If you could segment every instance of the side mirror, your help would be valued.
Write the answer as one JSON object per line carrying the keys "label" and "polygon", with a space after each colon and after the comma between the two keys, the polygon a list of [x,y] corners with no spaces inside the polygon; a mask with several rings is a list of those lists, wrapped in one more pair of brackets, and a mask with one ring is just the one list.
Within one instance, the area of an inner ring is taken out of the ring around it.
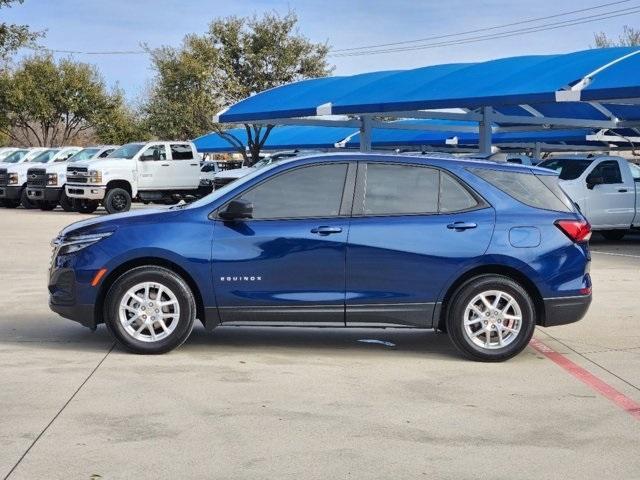
{"label": "side mirror", "polygon": [[140,161],[149,161],[153,160],[153,155],[149,154],[147,155],[141,155],[139,158]]}
{"label": "side mirror", "polygon": [[604,182],[604,178],[602,177],[591,177],[591,176],[587,178],[586,182],[587,188],[591,190],[592,189],[597,185],[605,183]]}
{"label": "side mirror", "polygon": [[218,213],[218,216],[224,220],[231,221],[231,220],[248,219],[252,218],[253,214],[253,203],[242,200],[233,200],[227,204],[226,208]]}

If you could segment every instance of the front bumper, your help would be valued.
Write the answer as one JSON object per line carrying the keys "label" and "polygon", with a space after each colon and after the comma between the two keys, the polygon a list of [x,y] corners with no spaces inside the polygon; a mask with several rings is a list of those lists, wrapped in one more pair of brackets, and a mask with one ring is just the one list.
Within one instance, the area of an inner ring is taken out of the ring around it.
{"label": "front bumper", "polygon": [[54,187],[31,187],[27,186],[27,195],[30,200],[35,201],[58,202],[60,198],[63,188],[61,187],[56,188]]}
{"label": "front bumper", "polygon": [[22,188],[19,186],[4,186],[0,188],[0,198],[10,200],[16,200],[20,199],[21,192]]}
{"label": "front bumper", "polygon": [[106,193],[106,186],[93,185],[85,184],[66,184],[66,193],[68,197],[73,198],[93,200],[97,200],[99,201],[103,199]]}
{"label": "front bumper", "polygon": [[96,329],[96,321],[94,308],[94,304],[79,304],[77,300],[76,281],[74,270],[69,268],[61,268],[52,270],[50,275],[48,289],[50,294],[49,299],[49,306],[51,310],[65,318],[72,320],[92,329]]}
{"label": "front bumper", "polygon": [[592,295],[561,297],[544,299],[545,314],[544,320],[540,325],[547,327],[567,324],[576,322],[583,318],[587,311],[591,303],[592,299]]}

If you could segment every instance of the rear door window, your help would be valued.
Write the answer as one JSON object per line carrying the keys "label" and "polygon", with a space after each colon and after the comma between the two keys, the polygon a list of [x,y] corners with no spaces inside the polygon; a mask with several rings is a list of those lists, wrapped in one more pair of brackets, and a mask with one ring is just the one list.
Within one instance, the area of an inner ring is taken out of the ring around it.
{"label": "rear door window", "polygon": [[170,144],[171,154],[173,160],[191,160],[194,158],[192,149],[190,145],[186,144]]}
{"label": "rear door window", "polygon": [[457,180],[445,172],[441,172],[440,188],[439,209],[440,213],[450,213],[468,210],[478,207],[480,202]]}
{"label": "rear door window", "polygon": [[531,173],[519,172],[514,172],[499,170],[479,168],[471,168],[468,170],[518,201],[535,208],[557,211],[573,211],[572,207],[558,197],[551,189],[547,187],[541,176],[537,176]]}

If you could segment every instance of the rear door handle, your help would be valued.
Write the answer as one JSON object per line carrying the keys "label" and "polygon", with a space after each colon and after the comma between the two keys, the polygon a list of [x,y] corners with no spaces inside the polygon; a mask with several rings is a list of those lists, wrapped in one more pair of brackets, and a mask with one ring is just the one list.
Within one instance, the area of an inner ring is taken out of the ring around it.
{"label": "rear door handle", "polygon": [[327,235],[339,233],[343,232],[341,227],[329,226],[320,226],[312,229],[311,228],[311,233],[322,235]]}
{"label": "rear door handle", "polygon": [[169,166],[169,164],[161,164],[161,166]]}
{"label": "rear door handle", "polygon": [[628,189],[625,188],[621,188],[617,190],[619,191],[617,192],[624,193],[628,192]]}
{"label": "rear door handle", "polygon": [[199,164],[195,163],[191,163],[190,166],[199,166]]}
{"label": "rear door handle", "polygon": [[451,224],[446,225],[448,229],[452,229],[457,231],[461,231],[469,229],[472,229],[477,227],[477,223],[467,222],[455,222]]}

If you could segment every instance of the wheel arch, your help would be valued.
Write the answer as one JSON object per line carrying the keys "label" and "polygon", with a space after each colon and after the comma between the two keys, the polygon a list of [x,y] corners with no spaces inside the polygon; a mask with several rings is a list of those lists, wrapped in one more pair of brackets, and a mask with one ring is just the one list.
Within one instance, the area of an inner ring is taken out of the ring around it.
{"label": "wheel arch", "polygon": [[104,304],[108,291],[116,280],[127,271],[137,267],[146,266],[156,266],[165,268],[180,276],[189,286],[194,295],[196,306],[196,318],[205,324],[206,321],[203,297],[197,284],[191,275],[182,267],[176,263],[166,259],[157,257],[141,257],[128,260],[109,272],[102,281],[96,299],[94,306],[94,317],[96,320],[96,325],[104,322],[103,314],[104,310]]}
{"label": "wheel arch", "polygon": [[544,324],[545,311],[543,298],[539,290],[533,281],[516,268],[498,264],[494,265],[485,265],[474,268],[465,272],[461,275],[450,285],[442,299],[439,307],[435,313],[435,325],[438,329],[443,330],[446,319],[446,315],[448,303],[458,288],[465,283],[470,280],[481,275],[492,274],[508,277],[517,282],[526,290],[533,300],[536,313],[537,325]]}
{"label": "wheel arch", "polygon": [[125,180],[117,179],[119,180],[112,180],[108,182],[106,186],[106,190],[108,191],[114,188],[121,188],[127,191],[131,196],[133,199],[133,192],[131,183],[129,181]]}

